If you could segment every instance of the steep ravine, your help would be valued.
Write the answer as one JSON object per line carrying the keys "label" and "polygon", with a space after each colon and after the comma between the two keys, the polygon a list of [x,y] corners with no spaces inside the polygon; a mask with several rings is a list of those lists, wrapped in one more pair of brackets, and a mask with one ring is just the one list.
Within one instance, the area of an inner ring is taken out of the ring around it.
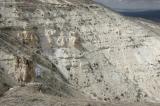
{"label": "steep ravine", "polygon": [[[114,102],[151,102],[160,103],[159,85],[160,71],[159,72],[160,63],[160,42],[158,32],[159,26],[148,22],[144,22],[140,20],[132,19],[124,17],[106,8],[87,0],[46,0],[48,1],[40,0],[12,0],[12,3],[9,1],[5,3],[0,3],[0,27],[1,33],[7,32],[12,37],[13,37],[23,30],[29,31],[34,29],[38,36],[40,41],[39,44],[39,49],[41,53],[37,62],[41,67],[42,78],[36,82],[42,83],[43,89],[47,89],[44,93],[50,94],[55,96],[60,95],[55,92],[61,92],[65,96],[81,98],[84,96],[87,98],[91,98],[99,101],[116,103]],[[28,49],[22,47],[17,45],[16,49],[12,53],[7,50],[9,47],[0,42],[1,51],[0,56],[0,60],[2,60],[4,56],[6,61],[0,61],[0,65],[4,70],[11,79],[13,79],[14,63],[14,56],[17,52],[21,55],[25,55],[28,53]],[[41,63],[50,64],[54,64],[59,72],[65,77],[70,84],[66,84],[61,80],[55,79],[57,74],[52,71],[52,69]],[[6,95],[7,98],[12,91],[8,91]],[[12,80],[13,82],[11,87],[17,83]],[[19,88],[22,90],[23,92],[23,88]],[[26,52],[23,51],[24,48]]]}

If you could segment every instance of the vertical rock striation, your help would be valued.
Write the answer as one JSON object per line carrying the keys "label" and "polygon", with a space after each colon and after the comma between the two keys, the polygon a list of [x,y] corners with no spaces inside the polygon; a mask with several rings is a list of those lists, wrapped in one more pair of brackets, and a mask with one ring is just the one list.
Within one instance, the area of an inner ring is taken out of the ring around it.
{"label": "vertical rock striation", "polygon": [[[16,78],[18,82],[29,82],[34,81],[36,76],[35,73],[36,63],[35,63],[32,61],[26,59],[25,57],[21,57],[17,56],[16,59],[15,75]],[[38,49],[38,40],[37,35],[32,32],[23,31],[23,32],[18,33],[17,38],[18,39],[19,39],[23,46],[27,46],[30,48],[28,49],[30,52],[30,49]]]}

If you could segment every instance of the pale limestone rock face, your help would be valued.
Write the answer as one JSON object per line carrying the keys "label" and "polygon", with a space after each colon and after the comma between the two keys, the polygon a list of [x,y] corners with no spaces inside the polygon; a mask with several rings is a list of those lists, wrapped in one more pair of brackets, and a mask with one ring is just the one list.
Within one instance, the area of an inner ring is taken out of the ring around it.
{"label": "pale limestone rock face", "polygon": [[[2,12],[0,8],[0,14],[6,10],[8,14],[2,14],[2,18],[7,20],[1,23],[0,22],[0,26],[14,26],[16,22],[18,26],[26,26],[25,22],[26,23],[37,27],[39,32],[40,44],[42,51],[42,55],[44,55],[50,60],[57,65],[60,70],[73,86],[88,96],[96,99],[105,101],[114,102],[134,102],[141,101],[156,102],[160,102],[159,83],[160,79],[160,74],[159,70],[160,66],[160,43],[158,34],[160,27],[151,23],[136,20],[124,17],[108,9],[102,7],[96,4],[76,4],[71,2],[72,4],[61,3],[56,0],[48,0],[47,2],[53,3],[56,5],[46,4],[44,1],[36,4],[45,4],[37,6],[35,11],[31,11],[25,10],[21,12],[23,8],[14,6],[12,7],[4,7]],[[4,18],[9,14],[18,15],[19,13],[25,20],[20,20],[15,17],[9,18]],[[44,75],[48,75],[47,78],[52,75],[48,73]],[[9,24],[7,23],[10,18],[11,20]],[[69,34],[72,32],[74,33],[73,35]],[[16,13],[14,9],[18,10]],[[28,16],[33,16],[29,18]]]}
{"label": "pale limestone rock face", "polygon": [[77,35],[79,34],[75,32],[71,32],[68,39],[69,39],[68,43],[68,47],[71,48],[75,48],[80,49],[81,44],[79,35]]}
{"label": "pale limestone rock face", "polygon": [[60,47],[65,47],[66,45],[66,38],[63,33],[60,33],[60,35],[57,40],[57,45]]}

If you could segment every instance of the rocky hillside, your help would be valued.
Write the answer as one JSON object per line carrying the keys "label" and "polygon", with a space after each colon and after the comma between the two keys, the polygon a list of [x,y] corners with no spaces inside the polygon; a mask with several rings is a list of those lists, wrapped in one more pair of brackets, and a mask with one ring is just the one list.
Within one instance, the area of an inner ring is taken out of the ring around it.
{"label": "rocky hillside", "polygon": [[[1,31],[0,38],[0,48],[1,46],[0,55],[0,73],[3,77],[5,82],[0,82],[0,89],[4,89],[5,92],[10,88],[17,85],[14,79],[13,74],[15,67],[15,55],[25,56],[26,57],[33,54],[36,58],[35,60],[40,66],[42,78],[36,80],[43,85],[44,93],[63,97],[74,97],[81,98],[83,97],[105,102],[153,102],[160,103],[160,97],[159,89],[160,83],[160,55],[159,26],[148,22],[124,17],[89,0],[2,0],[0,4],[0,27]],[[42,53],[39,55],[33,50],[28,49],[19,44],[15,36],[23,30],[34,32],[38,35],[39,41],[39,51]],[[9,98],[11,90],[0,98],[0,103],[5,103],[4,98]],[[59,74],[60,72],[64,78],[60,77]],[[50,64],[55,66],[53,70]],[[5,33],[8,37],[4,37]],[[15,88],[17,93],[18,88]],[[65,78],[68,81],[64,81]],[[20,88],[23,92],[23,88]]]}

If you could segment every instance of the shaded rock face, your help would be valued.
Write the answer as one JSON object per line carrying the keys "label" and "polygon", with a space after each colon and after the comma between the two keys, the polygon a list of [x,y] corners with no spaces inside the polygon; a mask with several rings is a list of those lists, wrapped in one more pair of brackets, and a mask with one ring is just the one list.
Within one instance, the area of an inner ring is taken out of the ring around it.
{"label": "shaded rock face", "polygon": [[[23,57],[18,57],[20,56],[16,57],[16,63],[15,72],[15,76],[18,82],[29,82],[34,81],[36,74],[35,76],[35,71],[36,63],[34,63],[34,62]],[[38,49],[38,40],[37,36],[33,33],[31,32],[23,31],[22,33],[18,33],[17,38],[18,39],[19,39],[23,46],[27,46],[30,47],[29,50],[32,49]]]}
{"label": "shaded rock face", "polygon": [[[8,90],[11,86],[11,84],[10,86],[6,80],[5,81],[4,75],[2,70],[0,70],[0,81],[1,79],[0,85],[0,89],[1,89],[0,93],[0,97],[3,96],[4,92],[8,91]],[[7,78],[7,74],[5,77]]]}
{"label": "shaded rock face", "polygon": [[26,59],[22,57],[21,59],[21,57],[17,57],[16,61],[15,76],[15,77],[18,82],[29,82],[34,81],[36,75],[35,74],[35,64],[33,62]]}
{"label": "shaded rock face", "polygon": [[16,83],[14,80],[13,74],[11,74],[14,69],[15,65],[14,63],[15,63],[14,57],[13,56],[8,54],[5,52],[4,53],[1,49],[0,54],[1,58],[0,59],[0,97],[3,96],[4,93],[9,90],[9,88],[14,86]]}
{"label": "shaded rock face", "polygon": [[[45,56],[56,65],[72,85],[80,91],[92,98],[99,100],[113,102],[141,102],[145,101],[152,102],[160,102],[159,85],[159,73],[160,61],[159,63],[160,44],[159,37],[157,33],[160,27],[151,23],[145,23],[126,18],[108,9],[106,9],[98,5],[92,3],[80,2],[80,4],[66,0],[66,1],[62,3],[57,0],[47,0],[47,4],[44,0],[38,0],[33,4],[29,4],[17,3],[11,7],[7,4],[4,6],[0,7],[1,20],[0,27],[12,27],[14,26],[23,27],[28,25],[37,27],[38,36],[40,41],[39,45],[43,55]],[[51,76],[54,74],[45,74],[44,79]],[[49,84],[54,84],[54,80],[53,82]]]}
{"label": "shaded rock face", "polygon": [[17,40],[18,38],[20,42],[25,46],[27,46],[34,49],[38,48],[38,41],[39,43],[37,35],[32,31],[33,32],[29,31],[21,31],[23,32],[19,32],[17,36]]}

